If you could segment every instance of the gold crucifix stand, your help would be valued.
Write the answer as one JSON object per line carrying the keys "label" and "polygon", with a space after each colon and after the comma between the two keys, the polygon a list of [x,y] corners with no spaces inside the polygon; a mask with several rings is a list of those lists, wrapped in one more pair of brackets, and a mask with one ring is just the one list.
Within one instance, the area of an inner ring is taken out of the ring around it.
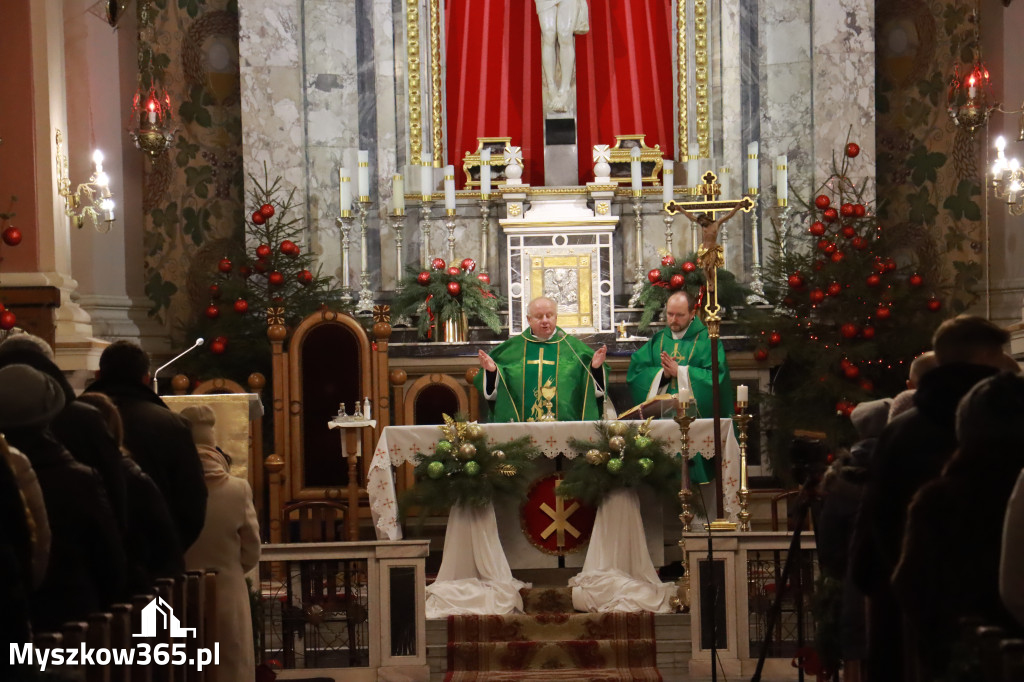
{"label": "gold crucifix stand", "polygon": [[[702,178],[702,184],[695,189],[698,193],[694,200],[681,202],[673,201],[664,204],[664,210],[670,215],[681,213],[689,219],[696,225],[704,226],[693,212],[704,212],[713,223],[717,223],[716,230],[740,210],[744,212],[750,212],[756,204],[749,196],[745,196],[738,200],[729,200],[719,199],[721,186],[717,181],[717,177],[714,172],[708,171]],[[693,228],[692,247],[696,252],[698,246],[696,227]],[[715,214],[728,210],[728,215],[715,220]]]}

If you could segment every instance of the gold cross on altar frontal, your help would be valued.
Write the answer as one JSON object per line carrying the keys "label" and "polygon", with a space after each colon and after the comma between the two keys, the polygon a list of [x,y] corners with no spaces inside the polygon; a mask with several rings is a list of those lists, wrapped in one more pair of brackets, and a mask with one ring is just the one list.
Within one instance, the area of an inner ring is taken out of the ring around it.
{"label": "gold cross on altar frontal", "polygon": [[565,498],[555,495],[555,506],[553,510],[546,502],[540,505],[539,509],[551,518],[552,522],[540,535],[541,539],[546,540],[552,533],[556,533],[556,545],[560,548],[565,547],[565,533],[569,532],[574,538],[580,538],[581,532],[570,523],[569,519],[580,507],[580,503],[574,500],[569,507],[565,507]]}

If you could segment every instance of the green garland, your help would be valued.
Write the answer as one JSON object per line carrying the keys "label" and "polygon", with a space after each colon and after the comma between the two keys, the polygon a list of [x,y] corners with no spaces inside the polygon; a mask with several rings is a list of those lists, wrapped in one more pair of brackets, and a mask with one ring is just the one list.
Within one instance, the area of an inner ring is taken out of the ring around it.
{"label": "green garland", "polygon": [[[663,255],[660,267],[650,270],[637,299],[637,304],[644,309],[638,324],[638,330],[642,333],[648,332],[651,323],[664,307],[670,295],[679,290],[685,290],[692,300],[697,300],[705,295],[706,277],[704,271],[696,265],[696,256],[691,252],[680,265],[672,255]],[[750,292],[747,288],[738,283],[735,276],[727,270],[718,269],[718,301],[728,315],[729,310],[744,303],[746,297]]]}
{"label": "green garland", "polygon": [[598,442],[572,439],[569,444],[578,455],[572,462],[556,491],[559,496],[576,498],[596,507],[614,489],[634,487],[645,484],[664,497],[677,500],[680,487],[681,473],[679,463],[667,447],[667,442],[649,437],[650,419],[643,424],[628,424],[624,422],[597,423]]}
{"label": "green garland", "polygon": [[471,259],[464,259],[456,274],[450,274],[446,263],[441,258],[435,258],[431,270],[421,270],[409,265],[402,281],[403,289],[392,301],[393,313],[397,316],[404,315],[416,319],[419,338],[429,338],[433,328],[441,328],[448,321],[460,321],[463,314],[470,320],[476,320],[483,323],[495,333],[501,333],[502,326],[498,313],[502,300],[493,293],[488,275],[481,273],[473,274],[477,264]]}
{"label": "green garland", "polygon": [[533,473],[533,460],[541,454],[528,436],[489,447],[485,430],[474,422],[456,421],[444,414],[445,424],[439,427],[445,437],[437,443],[433,453],[417,453],[414,468],[415,486],[403,495],[400,506],[403,517],[411,506],[421,507],[429,514],[442,512],[457,504],[468,506],[482,507],[492,502],[496,494],[505,494],[522,498]]}

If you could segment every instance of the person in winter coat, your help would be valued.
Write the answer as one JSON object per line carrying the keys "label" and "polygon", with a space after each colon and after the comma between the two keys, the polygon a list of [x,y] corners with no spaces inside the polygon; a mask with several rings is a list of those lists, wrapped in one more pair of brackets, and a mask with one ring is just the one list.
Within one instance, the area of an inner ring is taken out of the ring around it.
{"label": "person in winter coat", "polygon": [[200,456],[209,493],[205,524],[199,537],[186,553],[186,565],[189,570],[216,569],[217,573],[217,606],[216,639],[221,645],[222,658],[217,673],[218,679],[227,682],[250,682],[255,676],[255,662],[249,591],[245,575],[259,564],[260,549],[259,526],[248,481],[230,475],[228,459],[217,445],[215,430],[216,417],[212,408],[204,405],[187,407],[180,414],[191,423],[193,436]]}

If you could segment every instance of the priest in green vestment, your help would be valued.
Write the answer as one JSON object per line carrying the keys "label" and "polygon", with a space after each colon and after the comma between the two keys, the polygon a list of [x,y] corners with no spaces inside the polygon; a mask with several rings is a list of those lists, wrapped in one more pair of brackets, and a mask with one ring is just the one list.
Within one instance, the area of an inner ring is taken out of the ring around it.
{"label": "priest in green vestment", "polygon": [[477,374],[475,385],[490,403],[493,422],[555,421],[595,420],[601,418],[600,406],[606,384],[605,360],[607,349],[605,345],[595,351],[557,327],[557,304],[551,298],[541,297],[531,301],[527,309],[527,318],[530,328],[498,345],[491,354],[479,351],[480,364],[484,371]]}
{"label": "priest in green vestment", "polygon": [[[681,386],[693,392],[699,418],[713,418],[711,346],[707,327],[696,315],[696,309],[685,291],[678,291],[670,296],[666,304],[666,327],[658,332],[632,355],[627,375],[627,380],[634,403],[639,404],[659,394],[678,394]],[[721,418],[730,418],[734,411],[734,394],[723,346],[718,343],[718,356]]]}

